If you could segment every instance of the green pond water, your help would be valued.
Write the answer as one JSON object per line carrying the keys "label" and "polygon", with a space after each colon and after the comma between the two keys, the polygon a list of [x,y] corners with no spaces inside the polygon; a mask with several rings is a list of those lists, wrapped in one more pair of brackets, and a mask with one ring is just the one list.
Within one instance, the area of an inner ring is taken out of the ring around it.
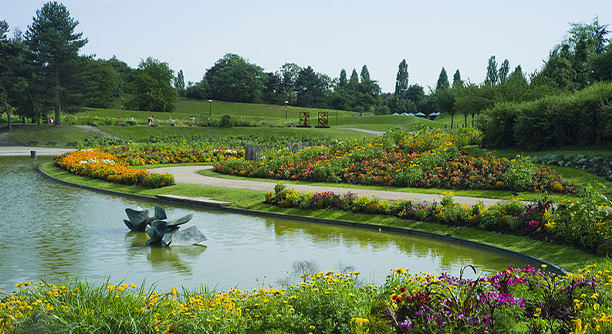
{"label": "green pond water", "polygon": [[510,266],[526,266],[525,262],[504,254],[439,240],[374,230],[237,214],[175,206],[163,205],[169,217],[176,218],[193,212],[193,218],[184,227],[196,226],[207,236],[204,246],[164,248],[146,246],[147,234],[130,232],[123,222],[126,207],[141,207],[153,210],[155,203],[107,195],[63,185],[48,179],[37,172],[38,164],[52,160],[47,157],[0,157],[0,290],[4,292],[14,290],[14,284],[24,281],[37,281],[41,278],[54,283],[68,277],[76,277],[97,284],[105,281],[152,285],[161,290],[167,290],[174,285],[196,290],[205,287],[209,289],[248,288],[296,283],[303,272],[322,271],[361,271],[360,278],[364,283],[382,284],[392,268],[404,267],[414,273],[421,271],[437,275],[445,272],[458,276],[462,267],[473,264],[480,273],[496,272]]}

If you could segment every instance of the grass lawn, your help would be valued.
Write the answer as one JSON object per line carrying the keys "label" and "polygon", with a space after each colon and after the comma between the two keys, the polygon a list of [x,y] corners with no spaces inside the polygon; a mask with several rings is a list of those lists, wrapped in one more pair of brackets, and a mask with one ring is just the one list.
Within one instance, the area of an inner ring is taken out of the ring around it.
{"label": "grass lawn", "polygon": [[263,204],[264,192],[245,190],[208,187],[180,184],[168,187],[153,189],[147,189],[142,187],[121,185],[99,180],[73,175],[52,165],[52,163],[46,163],[42,168],[46,173],[56,178],[70,182],[97,188],[130,194],[134,194],[152,197],[159,194],[171,194],[192,197],[209,197],[216,200],[232,202],[235,207],[264,212],[268,212],[299,216],[338,220],[386,226],[393,226],[444,235],[451,235],[458,238],[480,242],[516,251],[533,256],[558,265],[569,271],[576,270],[583,267],[588,263],[599,261],[601,258],[573,248],[561,245],[536,241],[520,237],[462,227],[453,227],[437,224],[404,220],[393,217],[381,215],[359,214],[334,210],[307,210],[284,208]]}

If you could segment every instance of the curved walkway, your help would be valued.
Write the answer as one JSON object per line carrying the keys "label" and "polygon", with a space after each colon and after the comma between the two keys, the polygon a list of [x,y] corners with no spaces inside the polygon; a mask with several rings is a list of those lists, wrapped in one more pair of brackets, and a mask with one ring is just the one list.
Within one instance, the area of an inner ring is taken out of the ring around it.
{"label": "curved walkway", "polygon": [[[152,168],[151,171],[157,173],[169,173],[173,175],[177,183],[181,183],[224,188],[254,190],[261,191],[274,192],[275,182],[267,182],[248,180],[218,178],[201,175],[197,173],[199,170],[208,169],[212,169],[212,166],[179,166],[175,167]],[[394,201],[398,199],[408,199],[418,203],[426,202],[431,203],[440,201],[440,195],[433,194],[411,193],[394,191],[361,189],[327,186],[322,186],[295,184],[287,184],[287,188],[292,188],[303,193],[308,191],[321,192],[330,191],[342,195],[348,192],[361,196],[377,197],[384,200]],[[42,156],[54,156],[71,151],[73,149],[61,148],[17,146],[5,147],[0,147],[0,156],[30,156],[31,151],[36,151],[36,154]],[[454,201],[463,205],[472,205],[476,204],[480,201],[484,206],[489,206],[499,203],[498,199],[468,197],[462,196],[453,196]]]}
{"label": "curved walkway", "polygon": [[[177,167],[168,167],[151,169],[152,172],[159,173],[169,173],[173,175],[177,183],[181,183],[224,188],[256,190],[261,191],[274,192],[275,182],[267,182],[247,180],[227,179],[211,177],[198,174],[197,171],[205,169],[212,169],[212,166],[179,166]],[[287,187],[295,189],[302,193],[309,191],[321,192],[330,191],[342,195],[348,192],[354,193],[358,196],[367,196],[371,197],[375,195],[379,198],[385,200],[409,199],[417,203],[426,202],[430,203],[440,201],[440,195],[402,192],[360,189],[326,186],[321,186],[294,184],[287,184]],[[484,206],[489,206],[499,203],[497,199],[467,197],[461,196],[453,196],[454,201],[461,204],[472,205],[477,204],[480,200]]]}

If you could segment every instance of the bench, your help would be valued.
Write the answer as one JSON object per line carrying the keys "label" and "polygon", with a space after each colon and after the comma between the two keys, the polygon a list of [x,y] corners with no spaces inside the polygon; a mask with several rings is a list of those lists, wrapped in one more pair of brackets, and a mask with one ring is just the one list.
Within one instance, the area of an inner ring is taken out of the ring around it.
{"label": "bench", "polygon": [[57,144],[57,142],[54,142],[50,141],[46,143],[45,146],[56,146]]}
{"label": "bench", "polygon": [[29,141],[28,144],[28,146],[36,146],[38,143],[38,141]]}
{"label": "bench", "polygon": [[66,142],[66,147],[76,147],[76,142],[68,142],[67,144]]}

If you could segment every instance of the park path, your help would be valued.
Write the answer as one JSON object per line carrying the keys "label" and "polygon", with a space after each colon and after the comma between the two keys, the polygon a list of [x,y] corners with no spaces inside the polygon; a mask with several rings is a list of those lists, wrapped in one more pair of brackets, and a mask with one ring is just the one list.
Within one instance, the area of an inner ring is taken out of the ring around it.
{"label": "park path", "polygon": [[[173,175],[177,183],[181,183],[224,188],[254,190],[261,191],[274,192],[275,182],[267,182],[248,180],[226,179],[201,175],[197,172],[204,169],[212,169],[212,166],[178,166],[176,167],[166,167],[149,169],[155,173],[169,173]],[[431,203],[440,201],[440,195],[403,192],[359,189],[329,186],[322,186],[295,184],[286,184],[288,188],[292,188],[302,193],[309,191],[320,192],[330,191],[336,194],[344,195],[348,192],[354,193],[358,196],[366,196],[373,197],[374,195],[380,199],[394,201],[398,199],[408,199],[419,203],[426,202]],[[499,203],[497,199],[467,197],[461,196],[453,196],[454,201],[461,204],[472,205],[476,204],[480,201],[484,206],[489,206]]]}

